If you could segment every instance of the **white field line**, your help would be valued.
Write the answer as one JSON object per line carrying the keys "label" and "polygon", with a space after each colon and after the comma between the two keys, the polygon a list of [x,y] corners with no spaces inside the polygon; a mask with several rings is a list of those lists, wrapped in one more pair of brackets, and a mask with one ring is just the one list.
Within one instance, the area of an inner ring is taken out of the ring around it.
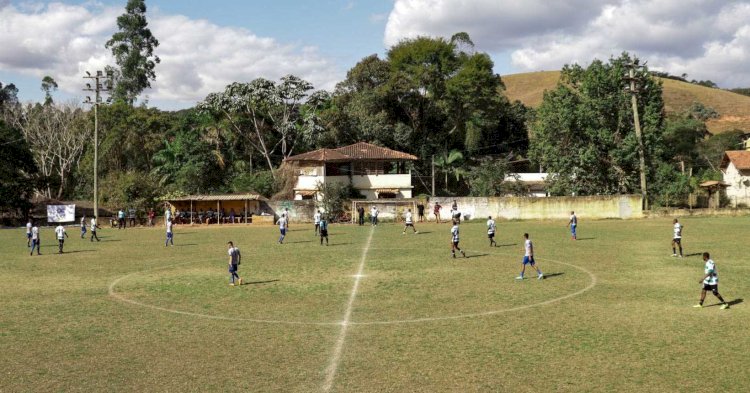
{"label": "white field line", "polygon": [[374,231],[374,227],[372,227],[363,251],[359,266],[355,278],[353,285],[341,325],[341,329],[334,347],[332,356],[326,371],[326,376],[323,388],[323,392],[329,392],[332,388],[337,369],[340,363],[343,347],[346,337],[354,302],[358,289],[359,284],[363,274],[367,253],[370,246]]}

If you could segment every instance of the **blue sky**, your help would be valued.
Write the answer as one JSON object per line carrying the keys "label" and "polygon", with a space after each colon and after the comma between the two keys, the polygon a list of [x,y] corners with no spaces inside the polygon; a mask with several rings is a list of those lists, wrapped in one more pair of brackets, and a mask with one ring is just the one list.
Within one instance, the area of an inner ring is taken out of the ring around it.
{"label": "blue sky", "polygon": [[[605,59],[626,50],[648,60],[650,67],[699,79],[710,79],[727,88],[750,87],[750,0],[693,0],[688,8],[683,0],[397,0],[245,1],[147,0],[150,27],[162,44],[156,51],[163,61],[156,68],[157,80],[141,98],[154,106],[169,109],[190,107],[211,92],[222,90],[227,83],[263,77],[273,80],[290,73],[301,76],[322,89],[331,89],[359,59],[374,53],[384,55],[386,48],[402,39],[422,35],[450,37],[454,32],[468,31],[479,50],[491,54],[498,74],[557,69],[571,62],[586,64],[595,58]],[[0,0],[0,82],[17,84],[22,100],[41,100],[39,86],[43,75],[52,75],[60,85],[58,100],[82,98],[83,71],[99,69],[114,62],[103,44],[115,30],[115,18],[123,12],[126,1],[101,0],[19,1]]]}

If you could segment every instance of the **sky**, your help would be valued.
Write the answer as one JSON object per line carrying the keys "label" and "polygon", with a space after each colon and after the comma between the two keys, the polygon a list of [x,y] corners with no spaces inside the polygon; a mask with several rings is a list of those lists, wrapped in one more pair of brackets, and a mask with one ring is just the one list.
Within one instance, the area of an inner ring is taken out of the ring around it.
{"label": "sky", "polygon": [[[139,102],[169,110],[191,107],[212,92],[222,91],[229,82],[247,82],[259,77],[275,80],[292,73],[313,83],[316,89],[331,90],[359,60],[374,53],[384,58],[388,48],[402,40],[418,36],[449,37],[460,30],[469,33],[477,50],[489,53],[495,63],[495,71],[500,75],[541,70],[557,70],[567,63],[587,64],[596,58],[605,60],[626,50],[647,61],[651,69],[699,80],[712,80],[723,88],[750,87],[750,0],[314,0],[146,0],[149,26],[161,45],[155,51],[162,61],[156,68],[157,80],[142,95]],[[17,85],[21,101],[43,101],[40,83],[45,74],[53,77],[60,86],[55,100],[82,100],[85,71],[93,72],[115,62],[104,44],[116,30],[116,17],[123,13],[126,0],[85,0],[32,1],[0,0],[0,83]]]}

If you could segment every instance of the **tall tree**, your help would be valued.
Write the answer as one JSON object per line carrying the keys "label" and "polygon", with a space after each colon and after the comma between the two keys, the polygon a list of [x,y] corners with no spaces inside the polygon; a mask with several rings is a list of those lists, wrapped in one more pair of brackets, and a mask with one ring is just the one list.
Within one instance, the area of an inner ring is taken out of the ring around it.
{"label": "tall tree", "polygon": [[155,67],[160,61],[159,57],[154,54],[154,49],[159,46],[159,42],[150,31],[146,18],[146,7],[145,0],[128,0],[124,13],[117,18],[118,32],[114,33],[111,39],[105,45],[113,54],[120,69],[120,74],[113,94],[115,98],[132,104],[143,90],[151,87],[151,81],[156,79]]}
{"label": "tall tree", "polygon": [[18,103],[18,99],[17,96],[18,90],[15,85],[11,83],[4,86],[0,81],[0,112]]}
{"label": "tall tree", "polygon": [[58,89],[58,85],[56,81],[50,76],[45,76],[42,80],[41,85],[41,89],[45,94],[45,98],[44,105],[50,105],[53,103],[52,94],[51,96],[52,91],[56,91]]}
{"label": "tall tree", "polygon": [[[586,69],[578,65],[564,66],[560,81],[554,90],[546,92],[542,103],[537,112],[532,135],[531,158],[552,174],[549,178],[551,194],[563,195],[573,193],[583,195],[629,193],[639,189],[638,146],[634,130],[633,116],[629,94],[625,89],[626,66],[633,60],[626,53],[617,58],[613,58],[607,63],[595,59]],[[662,134],[664,119],[664,108],[661,84],[644,68],[638,76],[641,80],[638,104],[638,110],[641,115],[647,167],[652,169],[647,175],[652,178],[663,148]]]}
{"label": "tall tree", "polygon": [[200,111],[211,114],[217,119],[226,121],[238,135],[243,135],[253,148],[261,154],[273,174],[277,163],[274,157],[279,153],[283,159],[293,154],[298,143],[313,139],[321,130],[318,124],[319,119],[310,108],[323,104],[327,99],[323,93],[314,93],[309,96],[307,110],[302,110],[303,102],[313,88],[311,83],[292,75],[286,75],[278,84],[267,79],[259,78],[247,83],[231,83],[222,93],[211,93],[197,106]]}
{"label": "tall tree", "polygon": [[0,118],[0,162],[0,211],[26,212],[30,206],[29,200],[34,188],[34,176],[37,170],[29,147],[19,130],[11,127]]}

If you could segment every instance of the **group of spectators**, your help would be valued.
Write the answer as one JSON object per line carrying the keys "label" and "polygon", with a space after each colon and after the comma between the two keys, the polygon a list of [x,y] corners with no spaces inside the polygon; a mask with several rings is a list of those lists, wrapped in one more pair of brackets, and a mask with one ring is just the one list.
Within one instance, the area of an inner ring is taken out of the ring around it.
{"label": "group of spectators", "polygon": [[246,216],[251,217],[254,213],[243,210],[238,212],[232,207],[228,212],[225,209],[217,210],[210,208],[207,210],[200,209],[197,211],[180,211],[179,209],[175,209],[174,216],[174,223],[181,224],[191,223],[191,217],[193,223],[207,224],[228,223],[240,223],[244,222]]}
{"label": "group of spectators", "polygon": [[[451,222],[460,222],[462,213],[458,210],[457,201],[454,199],[450,212]],[[424,222],[426,207],[424,203],[420,201],[417,206],[417,218],[418,222]],[[369,220],[372,225],[377,225],[378,221],[379,210],[376,206],[372,206],[370,210],[370,216]],[[442,210],[442,206],[436,201],[431,207],[437,223],[441,223],[440,211]],[[358,221],[359,225],[364,225],[365,219],[365,208],[360,205],[357,209]]]}

